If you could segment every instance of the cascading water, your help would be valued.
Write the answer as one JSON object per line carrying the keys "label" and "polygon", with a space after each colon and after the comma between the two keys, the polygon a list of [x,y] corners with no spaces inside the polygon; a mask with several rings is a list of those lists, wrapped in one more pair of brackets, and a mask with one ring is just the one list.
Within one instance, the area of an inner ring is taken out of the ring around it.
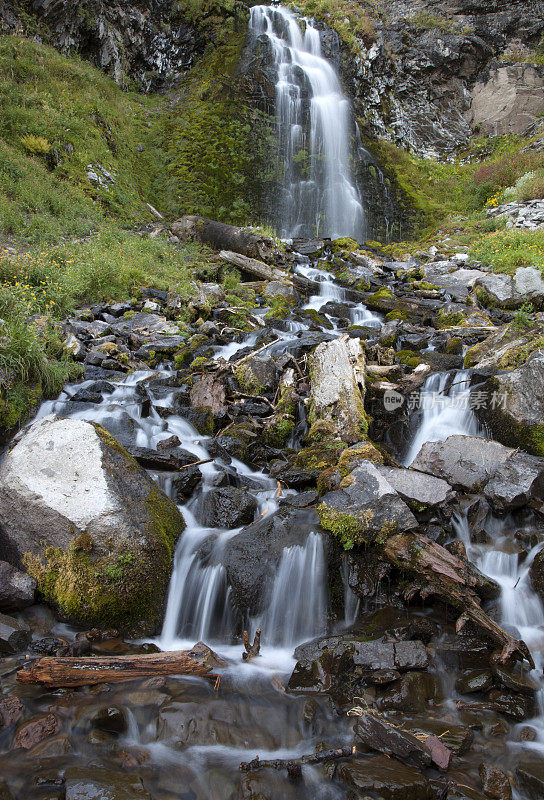
{"label": "cascading water", "polygon": [[427,380],[419,395],[419,408],[421,416],[417,430],[404,459],[405,466],[409,466],[414,461],[424,443],[432,441],[443,441],[453,435],[482,436],[482,430],[470,405],[470,383],[468,371],[458,371],[453,376],[449,390],[450,373],[433,373]]}
{"label": "cascading water", "polygon": [[327,599],[325,558],[322,538],[320,534],[310,533],[304,547],[298,545],[285,548],[276,574],[267,611],[259,621],[259,626],[263,629],[266,643],[283,647],[292,647],[299,643],[325,632]]}
{"label": "cascading water", "polygon": [[322,56],[320,34],[311,20],[305,20],[304,32],[294,15],[283,7],[255,6],[251,9],[250,32],[255,41],[264,40],[274,61],[276,77],[276,111],[282,176],[279,194],[276,223],[282,236],[291,237],[328,236],[332,238],[348,235],[362,242],[365,234],[365,215],[359,191],[352,175],[350,138],[354,125],[350,104],[342,92],[339,79],[332,65]]}

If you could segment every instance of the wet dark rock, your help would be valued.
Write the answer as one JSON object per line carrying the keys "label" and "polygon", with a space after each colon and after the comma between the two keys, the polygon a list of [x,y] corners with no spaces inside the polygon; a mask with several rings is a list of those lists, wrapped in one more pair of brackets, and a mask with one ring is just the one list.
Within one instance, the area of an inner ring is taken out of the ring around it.
{"label": "wet dark rock", "polygon": [[341,488],[324,496],[318,509],[322,525],[329,530],[344,544],[350,542],[361,543],[373,541],[381,536],[387,537],[392,532],[403,532],[417,527],[417,521],[408,507],[395,490],[371,462],[362,462],[341,484]]}
{"label": "wet dark rock", "polygon": [[103,800],[107,797],[113,800],[152,800],[151,796],[145,789],[140,778],[135,775],[128,775],[118,770],[111,770],[98,767],[70,766],[65,770],[65,800]]}
{"label": "wet dark rock", "polygon": [[397,640],[407,641],[418,640],[426,644],[439,635],[439,626],[429,617],[413,613],[404,608],[400,609],[393,606],[384,606],[371,614],[367,614],[357,622],[357,633],[364,637],[375,639],[381,637]]}
{"label": "wet dark rock", "polygon": [[372,793],[387,800],[433,800],[434,794],[428,782],[419,770],[411,766],[403,764],[395,759],[394,760],[381,755],[349,762],[340,763],[337,770],[337,778],[356,790],[359,796]]}
{"label": "wet dark rock", "polygon": [[501,664],[498,662],[492,664],[492,671],[496,681],[507,689],[532,696],[541,689],[538,683],[531,676],[506,665]]}
{"label": "wet dark rock", "polygon": [[438,719],[428,715],[422,716],[407,717],[405,714],[400,713],[392,718],[396,724],[404,725],[415,733],[422,733],[428,736],[434,736],[438,738],[456,755],[462,755],[470,750],[472,746],[474,738],[474,734],[471,728],[466,725],[462,725],[452,722],[451,718],[443,719]]}
{"label": "wet dark rock", "polygon": [[74,393],[71,398],[72,402],[101,403],[104,394],[109,394],[113,393],[115,389],[114,385],[107,381],[97,381],[88,386],[83,387]]}
{"label": "wet dark rock", "polygon": [[425,669],[428,663],[428,655],[426,649],[421,642],[394,642],[381,640],[365,641],[349,634],[345,634],[320,638],[298,646],[295,650],[296,665],[289,681],[289,689],[293,691],[302,690],[327,691],[335,681],[345,685],[357,674],[370,677],[370,682],[376,682],[371,679],[377,672],[391,674],[380,683],[389,683],[394,674],[400,675],[401,671]]}
{"label": "wet dark rock", "polygon": [[[498,711],[506,716],[518,721],[522,721],[530,717],[534,711],[534,697],[529,695],[498,690],[493,690],[488,693],[487,701],[492,709]],[[485,700],[482,707],[487,705]]]}
{"label": "wet dark rock", "polygon": [[187,420],[201,435],[212,435],[214,431],[214,419],[212,411],[209,407],[185,407],[181,406],[177,408],[177,414]]}
{"label": "wet dark rock", "polygon": [[531,741],[535,741],[538,735],[536,729],[530,726],[525,726],[520,729],[519,735],[519,742]]}
{"label": "wet dark rock", "polygon": [[482,692],[492,687],[493,681],[493,676],[490,670],[463,670],[458,676],[455,683],[455,690],[461,694],[466,694]]}
{"label": "wet dark rock", "polygon": [[367,551],[363,554],[355,553],[347,553],[348,573],[348,583],[350,588],[358,597],[365,598],[376,598],[381,590],[384,586],[384,580],[391,570],[391,565],[382,561],[376,552]]}
{"label": "wet dark rock", "polygon": [[107,706],[97,711],[91,718],[91,722],[92,726],[100,730],[108,733],[119,734],[124,733],[127,729],[127,718],[124,710],[116,706]]}
{"label": "wet dark rock", "polygon": [[309,533],[321,531],[316,512],[310,509],[281,509],[274,514],[259,519],[227,542],[221,560],[226,570],[228,583],[231,587],[233,602],[240,612],[258,613],[261,609],[261,601],[270,585],[285,547],[296,545],[305,546]]}
{"label": "wet dark rock", "polygon": [[511,456],[485,487],[484,493],[493,507],[502,512],[508,512],[527,505],[532,498],[544,499],[544,459],[529,455],[521,451]]}
{"label": "wet dark rock", "polygon": [[485,795],[493,800],[511,800],[512,796],[512,789],[507,775],[501,769],[494,765],[486,762],[482,762],[479,767],[479,774],[482,781],[482,788]]}
{"label": "wet dark rock", "polygon": [[29,648],[32,653],[43,656],[55,656],[59,650],[66,646],[66,642],[58,637],[49,636],[36,640],[32,641]]}
{"label": "wet dark rock", "polygon": [[6,562],[0,561],[0,612],[12,612],[20,610],[33,604],[36,590],[36,581],[27,574],[18,570],[14,567]]}
{"label": "wet dark rock", "polygon": [[110,406],[108,409],[108,414],[104,416],[101,424],[117,441],[125,447],[135,447],[138,434],[142,429],[138,422],[119,406]]}
{"label": "wet dark rock", "polygon": [[544,795],[544,760],[540,757],[535,755],[524,758],[518,764],[516,768],[516,776],[521,789],[526,792],[530,800],[540,800]]}
{"label": "wet dark rock", "polygon": [[231,529],[252,523],[257,509],[257,503],[254,497],[246,490],[234,487],[212,488],[202,496],[197,513],[197,517],[202,525],[206,527]]}
{"label": "wet dark rock", "polygon": [[9,726],[18,722],[24,716],[24,708],[20,699],[20,698],[14,695],[14,696],[3,697],[0,701],[0,716],[5,726]]}
{"label": "wet dark rock", "polygon": [[58,733],[61,728],[61,721],[54,713],[46,713],[35,717],[25,722],[18,727],[15,733],[14,740],[14,747],[29,750],[45,739]]}
{"label": "wet dark rock", "polygon": [[179,469],[198,460],[194,454],[179,447],[160,451],[145,447],[127,446],[127,451],[140,465],[146,469],[155,470],[167,470],[174,471]]}
{"label": "wet dark rock", "polygon": [[536,555],[530,568],[530,574],[531,584],[534,590],[544,602],[544,550],[540,550]]}
{"label": "wet dark rock", "polygon": [[14,654],[25,650],[30,642],[31,638],[31,632],[30,628],[24,621],[18,620],[4,614],[0,614],[0,654],[5,655]]}
{"label": "wet dark rock", "polygon": [[453,636],[447,635],[442,640],[437,646],[437,655],[444,663],[448,667],[460,669],[490,669],[490,663],[491,651],[489,645],[478,636],[474,635]]}
{"label": "wet dark rock", "polygon": [[198,466],[189,466],[181,471],[173,480],[172,483],[175,498],[177,503],[182,503],[191,497],[202,479],[202,475]]}
{"label": "wet dark rock", "polygon": [[295,495],[287,495],[281,499],[281,504],[295,508],[303,508],[314,505],[319,500],[319,495],[317,491],[308,490]]}
{"label": "wet dark rock", "polygon": [[428,707],[429,702],[436,700],[438,693],[437,677],[425,672],[413,671],[401,676],[400,680],[387,688],[385,692],[377,701],[378,708],[383,711],[424,712]]}
{"label": "wet dark rock", "polygon": [[357,719],[354,727],[356,739],[360,741],[367,747],[391,757],[395,757],[404,762],[420,769],[430,766],[432,762],[430,753],[421,741],[406,730],[402,730],[390,724],[382,717],[373,713],[366,713]]}

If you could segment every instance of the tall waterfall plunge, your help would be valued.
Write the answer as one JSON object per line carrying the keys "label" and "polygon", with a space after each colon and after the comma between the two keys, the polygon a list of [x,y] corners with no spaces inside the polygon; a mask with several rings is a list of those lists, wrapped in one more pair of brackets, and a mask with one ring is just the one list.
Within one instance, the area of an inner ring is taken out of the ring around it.
{"label": "tall waterfall plunge", "polygon": [[294,14],[282,7],[256,6],[251,9],[250,30],[256,41],[264,41],[268,45],[275,70],[275,100],[281,168],[276,224],[281,235],[286,237],[347,236],[363,241],[365,234],[365,215],[360,194],[353,177],[351,165],[351,133],[355,128],[349,100],[343,95],[339,79],[332,65],[322,56],[320,33],[308,19],[303,32]]}

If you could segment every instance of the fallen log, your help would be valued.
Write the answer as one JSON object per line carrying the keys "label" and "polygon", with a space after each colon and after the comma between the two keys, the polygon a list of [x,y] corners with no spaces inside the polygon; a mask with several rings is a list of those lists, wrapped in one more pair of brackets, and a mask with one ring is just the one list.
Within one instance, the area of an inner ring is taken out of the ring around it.
{"label": "fallen log", "polygon": [[305,755],[299,758],[293,759],[284,759],[262,760],[257,756],[252,761],[240,763],[239,770],[243,772],[248,772],[263,769],[272,769],[281,770],[286,769],[288,772],[292,770],[293,765],[312,765],[320,763],[326,763],[342,759],[356,757],[359,755],[355,747],[346,747],[337,749],[327,750],[316,753]]}
{"label": "fallen log", "polygon": [[293,259],[282,248],[278,246],[274,239],[266,236],[251,228],[244,228],[227,224],[193,215],[188,215],[177,220],[171,224],[172,232],[182,240],[193,239],[211,247],[216,250],[229,250],[249,257],[280,264],[287,263]]}
{"label": "fallen log", "polygon": [[487,615],[480,605],[477,591],[481,594],[487,591],[485,579],[470,563],[463,561],[440,546],[421,535],[411,532],[392,536],[386,542],[382,551],[386,559],[395,566],[416,576],[416,579],[405,592],[405,598],[409,599],[418,593],[424,598],[435,595],[462,612],[455,627],[458,633],[469,619],[502,647],[498,660],[503,664],[513,658],[527,660],[533,670],[536,666],[526,643],[512,636]]}
{"label": "fallen log", "polygon": [[288,273],[269,266],[265,263],[257,259],[249,257],[233,251],[221,250],[219,256],[222,260],[235,266],[247,273],[254,275],[263,280],[269,281],[276,280],[285,280],[289,278]]}
{"label": "fallen log", "polygon": [[192,650],[138,655],[77,658],[47,657],[37,659],[33,664],[17,672],[17,682],[27,685],[41,685],[52,688],[80,687],[102,683],[114,683],[161,675],[182,674],[209,678],[215,681],[218,675],[212,674],[212,668],[227,666],[225,662],[203,643],[198,643]]}

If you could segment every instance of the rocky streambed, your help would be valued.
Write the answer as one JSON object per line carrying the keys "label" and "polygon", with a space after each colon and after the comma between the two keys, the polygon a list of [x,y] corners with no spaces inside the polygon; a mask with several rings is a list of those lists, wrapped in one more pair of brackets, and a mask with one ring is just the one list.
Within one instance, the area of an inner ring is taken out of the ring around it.
{"label": "rocky streambed", "polygon": [[[0,618],[0,796],[4,798],[241,798],[530,799],[544,797],[543,625],[544,571],[543,557],[544,450],[542,441],[544,358],[539,349],[544,323],[540,314],[515,311],[529,300],[537,310],[544,301],[544,287],[536,270],[519,270],[499,295],[495,277],[460,253],[450,259],[435,252],[392,263],[340,241],[296,242],[281,255],[267,252],[268,264],[234,254],[246,279],[275,268],[271,280],[200,284],[186,310],[177,296],[147,289],[131,302],[81,309],[66,325],[67,343],[85,368],[84,378],[41,407],[34,422],[12,440],[0,472],[1,555]],[[124,683],[53,689],[19,684],[16,672],[43,655],[135,654],[189,648],[201,639],[225,660],[216,683],[190,676],[156,676]],[[262,631],[260,655],[243,662],[242,633]],[[274,764],[238,768],[256,757]],[[341,751],[320,761],[320,752]]]}

